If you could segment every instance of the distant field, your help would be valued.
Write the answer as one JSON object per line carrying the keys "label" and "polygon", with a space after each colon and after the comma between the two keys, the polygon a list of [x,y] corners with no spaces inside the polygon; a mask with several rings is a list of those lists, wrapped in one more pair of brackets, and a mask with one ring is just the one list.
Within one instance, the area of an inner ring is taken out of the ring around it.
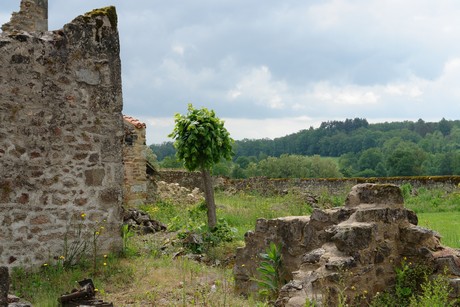
{"label": "distant field", "polygon": [[456,248],[460,248],[460,212],[436,212],[434,213],[418,213],[417,215],[419,219],[419,225],[430,229],[438,231],[442,236],[441,244],[448,246]]}

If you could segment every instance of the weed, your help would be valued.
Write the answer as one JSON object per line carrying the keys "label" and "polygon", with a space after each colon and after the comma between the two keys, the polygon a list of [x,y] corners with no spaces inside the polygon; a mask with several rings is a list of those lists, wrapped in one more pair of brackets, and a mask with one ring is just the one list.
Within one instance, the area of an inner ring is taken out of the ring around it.
{"label": "weed", "polygon": [[82,213],[79,218],[79,220],[76,225],[72,225],[72,221],[69,226],[67,224],[65,235],[64,233],[63,247],[61,255],[63,255],[64,259],[63,265],[65,268],[69,268],[77,264],[83,257],[87,251],[87,242],[85,236],[86,235],[83,231],[83,222],[86,218],[86,214]]}
{"label": "weed", "polygon": [[425,286],[424,281],[426,281],[428,276],[432,273],[432,269],[424,265],[408,262],[406,257],[404,257],[399,266],[395,268],[395,283],[394,288],[390,291],[382,293],[378,293],[371,302],[370,306],[410,306],[412,300],[420,294]]}
{"label": "weed", "polygon": [[129,225],[125,224],[123,224],[121,230],[122,239],[123,245],[122,255],[127,257],[136,255],[136,250],[130,246],[129,241],[130,243],[130,238],[132,238],[135,234],[129,227]]}
{"label": "weed", "polygon": [[428,306],[437,307],[445,307],[454,306],[453,302],[449,300],[450,287],[448,278],[444,275],[438,275],[432,281],[426,276],[425,281],[421,286],[422,293],[418,296],[411,296],[409,306],[412,307],[424,307]]}
{"label": "weed", "polygon": [[404,183],[406,184],[402,184],[400,187],[404,200],[408,200],[411,197],[413,188],[411,184],[409,183]]}
{"label": "weed", "polygon": [[270,299],[274,299],[278,296],[279,290],[282,285],[280,270],[282,262],[281,251],[281,247],[272,242],[271,242],[265,253],[261,253],[260,256],[263,261],[261,262],[259,266],[256,270],[260,273],[260,278],[253,278],[253,280],[257,282],[259,287],[259,294],[263,297]]}

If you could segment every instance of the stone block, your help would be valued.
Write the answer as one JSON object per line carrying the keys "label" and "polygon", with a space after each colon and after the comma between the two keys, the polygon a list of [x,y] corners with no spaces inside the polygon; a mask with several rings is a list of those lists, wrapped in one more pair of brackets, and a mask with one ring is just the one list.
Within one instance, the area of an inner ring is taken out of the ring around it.
{"label": "stone block", "polygon": [[375,226],[369,223],[355,223],[357,222],[347,225],[334,227],[333,231],[334,235],[333,234],[332,240],[340,251],[351,253],[355,251],[361,250],[368,247],[370,243],[373,239],[373,231]]}
{"label": "stone block", "polygon": [[86,185],[91,186],[101,186],[105,176],[105,170],[103,169],[91,169],[85,171],[85,181]]}
{"label": "stone block", "polygon": [[390,206],[393,208],[402,208],[404,201],[401,191],[398,186],[391,184],[375,184],[366,183],[360,184],[354,186],[351,191],[348,195],[344,205],[349,208],[350,208],[365,204],[382,205]]}

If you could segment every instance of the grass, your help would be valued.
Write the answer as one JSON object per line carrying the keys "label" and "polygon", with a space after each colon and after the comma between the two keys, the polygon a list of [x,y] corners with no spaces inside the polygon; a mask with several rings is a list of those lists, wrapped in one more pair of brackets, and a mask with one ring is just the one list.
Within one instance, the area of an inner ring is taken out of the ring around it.
{"label": "grass", "polygon": [[256,220],[260,218],[271,219],[286,216],[294,216],[307,215],[311,214],[312,210],[311,206],[306,203],[300,196],[294,193],[283,196],[265,196],[239,193],[235,195],[229,196],[222,193],[216,193],[217,215],[222,217],[231,225],[237,229],[237,238],[242,240],[247,231],[254,228]]}
{"label": "grass", "polygon": [[[431,189],[421,188],[417,190],[414,190],[416,194],[414,195],[408,195],[408,192],[404,193],[405,199],[405,206],[413,210],[418,214],[421,213],[460,212],[460,188],[452,193],[448,193],[440,189]],[[402,186],[403,192],[412,188],[410,187],[406,189],[407,185]]]}
{"label": "grass", "polygon": [[[233,294],[232,257],[236,248],[243,245],[244,234],[249,230],[253,230],[257,219],[262,218],[270,219],[285,216],[310,215],[312,209],[300,192],[291,191],[285,196],[266,196],[246,194],[227,195],[222,192],[216,192],[217,216],[225,219],[229,226],[236,229],[235,239],[231,242],[223,242],[218,245],[206,246],[207,259],[213,266],[191,260],[184,256],[172,257],[184,250],[177,240],[177,233],[202,227],[206,220],[206,214],[201,205],[185,206],[164,202],[142,207],[154,218],[168,225],[169,229],[177,232],[142,236],[129,237],[129,253],[121,255],[110,255],[106,258],[97,258],[95,274],[92,257],[73,268],[65,269],[59,261],[52,261],[35,272],[28,272],[22,269],[16,269],[12,276],[12,292],[29,301],[35,306],[57,306],[57,298],[75,287],[76,281],[91,277],[99,291],[99,298],[118,306],[188,306],[192,305],[213,306],[266,306],[266,304],[251,298],[246,299]],[[421,226],[436,230],[443,236],[443,245],[460,248],[460,194],[456,193],[447,194],[442,191],[419,189],[416,196],[405,193],[406,206],[417,212]],[[336,196],[323,194],[318,197],[320,206],[328,207],[344,201],[344,195]]]}
{"label": "grass", "polygon": [[460,248],[460,212],[436,212],[432,213],[418,213],[419,225],[436,231],[440,233],[442,237],[441,241],[443,245],[455,248]]}
{"label": "grass", "polygon": [[450,193],[440,189],[432,189],[420,188],[415,190],[409,185],[403,185],[402,188],[405,199],[405,206],[415,211],[419,219],[419,225],[436,231],[440,233],[442,237],[441,244],[455,248],[460,248],[460,186],[457,190]]}

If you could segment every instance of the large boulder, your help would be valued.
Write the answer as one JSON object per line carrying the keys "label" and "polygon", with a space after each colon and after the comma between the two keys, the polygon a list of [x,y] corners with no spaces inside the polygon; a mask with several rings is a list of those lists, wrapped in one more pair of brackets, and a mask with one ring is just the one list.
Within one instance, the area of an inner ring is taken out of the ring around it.
{"label": "large boulder", "polygon": [[[440,235],[434,231],[418,226],[416,213],[403,207],[403,197],[398,186],[386,184],[360,184],[353,187],[347,199],[344,207],[325,210],[315,209],[311,216],[289,217],[267,220],[261,219],[257,221],[255,230],[247,233],[245,239],[245,246],[237,250],[236,260],[234,269],[236,290],[240,294],[247,295],[257,291],[257,284],[253,279],[258,277],[257,268],[261,261],[260,256],[272,241],[281,246],[282,261],[281,276],[285,282],[276,301],[276,306],[305,306],[307,300],[321,301],[336,305],[339,292],[352,301],[356,297],[360,296],[361,301],[372,297],[378,292],[384,291],[394,284],[395,276],[395,267],[405,259],[414,262],[421,262],[432,267],[434,274],[440,273],[447,267],[451,276],[460,277],[460,251],[440,245]],[[453,295],[459,292],[459,278],[451,278],[455,290]]]}

